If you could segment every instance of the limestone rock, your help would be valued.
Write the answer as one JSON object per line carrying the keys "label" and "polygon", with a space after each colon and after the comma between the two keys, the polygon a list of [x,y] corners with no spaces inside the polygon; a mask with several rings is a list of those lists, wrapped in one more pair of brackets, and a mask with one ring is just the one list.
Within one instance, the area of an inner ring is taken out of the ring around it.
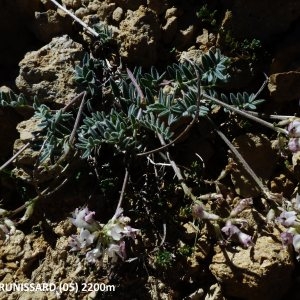
{"label": "limestone rock", "polygon": [[117,7],[113,12],[112,19],[116,22],[118,23],[123,19],[124,13],[123,9],[121,7]]}
{"label": "limestone rock", "polygon": [[114,2],[108,1],[103,1],[96,0],[89,2],[89,3],[87,7],[89,10],[91,15],[95,15],[103,22],[107,22],[111,20],[113,15],[113,13],[116,7],[116,5]]}
{"label": "limestone rock", "polygon": [[[265,183],[269,180],[276,166],[276,162],[277,160],[275,151],[272,149],[271,144],[268,138],[262,134],[254,135],[249,133],[245,135],[240,136],[234,139],[233,144],[246,161],[250,166],[257,176],[262,179],[262,182]],[[231,178],[236,190],[237,194],[238,194],[244,197],[253,197],[258,196],[261,192],[257,185],[254,181],[250,176],[243,166],[238,163],[232,170]],[[233,159],[236,163],[236,159],[233,154],[230,154],[231,159]]]}
{"label": "limestone rock", "polygon": [[[12,171],[15,177],[27,182],[28,184],[32,184],[33,171],[35,163],[40,155],[40,151],[33,148],[33,143],[18,155],[14,162],[15,167]],[[14,151],[16,152],[19,150],[29,142],[35,139],[35,142],[42,144],[43,140],[42,141],[43,137],[37,137],[39,132],[41,131],[41,127],[39,127],[40,121],[39,119],[33,117],[29,119],[21,122],[17,125],[17,129],[20,134],[20,138],[15,140],[14,147]],[[39,165],[35,171],[35,178],[39,184],[57,177],[60,173],[61,169],[51,168],[43,165]],[[46,166],[49,161],[50,160],[46,160],[45,162]]]}
{"label": "limestone rock", "polygon": [[62,0],[62,4],[63,4],[68,8],[77,9],[82,5],[81,0]]}
{"label": "limestone rock", "polygon": [[165,25],[162,28],[162,39],[165,44],[167,44],[171,42],[174,38],[176,34],[178,27],[178,18],[175,16],[171,16],[173,17],[168,18]]}
{"label": "limestone rock", "polygon": [[205,300],[225,300],[225,298],[223,297],[221,288],[219,284],[217,283],[210,286],[209,291],[206,295],[205,298]]}
{"label": "limestone rock", "polygon": [[[197,289],[196,291],[189,295],[190,296],[186,299],[193,300],[227,300],[223,297],[220,285],[217,283],[209,287],[209,291],[206,294],[202,288]],[[205,298],[204,296],[205,295]]]}
{"label": "limestone rock", "polygon": [[294,100],[300,97],[300,72],[298,71],[288,71],[290,72],[276,73],[271,75],[269,81],[268,87],[271,96],[275,101],[282,102]]}
{"label": "limestone rock", "polygon": [[212,33],[209,33],[208,30],[204,29],[203,28],[203,33],[196,38],[196,43],[199,44],[200,51],[201,50],[205,52],[208,51],[211,47],[215,46],[217,37]]}
{"label": "limestone rock", "polygon": [[213,258],[210,267],[211,272],[222,285],[225,295],[229,297],[234,297],[245,300],[279,300],[288,291],[294,266],[293,263],[293,256],[287,249],[283,249],[278,232],[273,235],[263,236],[258,237],[253,248],[243,249],[238,247],[235,251],[226,249],[221,249],[218,245],[216,248],[216,253]]}
{"label": "limestone rock", "polygon": [[142,5],[139,9],[133,12],[127,16],[125,20],[120,23],[120,32],[118,38],[120,46],[120,54],[127,62],[136,64],[144,66],[151,66],[156,62],[158,53],[157,52],[160,36],[160,27],[159,22],[155,13]]}
{"label": "limestone rock", "polygon": [[180,56],[179,61],[182,63],[187,60],[190,60],[196,63],[197,64],[201,64],[202,62],[201,60],[204,52],[202,50],[196,49],[190,49],[187,51],[182,51],[181,55]]}
{"label": "limestone rock", "polygon": [[40,11],[35,12],[35,20],[32,26],[32,30],[35,35],[40,41],[48,43],[53,37],[71,32],[72,26],[72,19],[60,10],[49,9],[45,12],[38,12]]}
{"label": "limestone rock", "polygon": [[22,250],[25,242],[25,236],[23,232],[19,230],[15,230],[17,231],[9,238],[9,243],[6,243],[0,247],[0,259],[5,261],[9,261],[16,262],[19,258],[23,256],[24,254]]}
{"label": "limestone rock", "polygon": [[66,35],[52,39],[50,43],[38,50],[27,53],[24,58],[20,63],[20,73],[16,80],[16,84],[20,91],[27,97],[32,99],[35,95],[41,103],[47,103],[52,102],[61,107],[67,104],[76,95],[75,91],[76,85],[73,79],[74,75],[74,66],[79,63],[83,56],[83,50],[81,45],[75,42]]}
{"label": "limestone rock", "polygon": [[238,0],[229,1],[225,0],[220,1],[224,6],[231,10],[233,15],[231,27],[233,31],[233,35],[238,38],[257,38],[263,41],[269,41],[277,35],[287,31],[293,22],[299,18],[300,10],[300,2],[297,0],[275,0],[271,2],[267,0],[258,1]]}
{"label": "limestone rock", "polygon": [[165,19],[167,19],[175,16],[176,17],[177,17],[182,14],[177,7],[172,7],[168,9],[167,9],[165,13]]}
{"label": "limestone rock", "polygon": [[[12,173],[16,177],[26,182],[31,183],[32,179],[32,169],[39,155],[39,151],[35,150],[30,147],[28,147],[18,155],[14,162],[15,167],[12,171]],[[21,122],[17,125],[17,129],[21,137],[15,140],[14,147],[14,152],[18,151],[28,143],[26,142],[32,141],[34,137],[34,133],[36,133],[42,129],[39,126],[39,120],[33,117],[29,119]]]}
{"label": "limestone rock", "polygon": [[[20,135],[20,138],[16,140],[14,145],[14,149],[16,152],[22,148],[26,143],[34,139],[34,134],[32,133],[36,133],[42,129],[39,126],[40,121],[34,117],[27,120],[21,122],[17,125],[17,129]],[[29,147],[28,147],[16,158],[15,163],[16,165],[29,166],[33,166],[38,156],[39,152],[40,151],[35,151]]]}
{"label": "limestone rock", "polygon": [[108,1],[114,2],[119,6],[123,8],[123,9],[130,10],[136,10],[142,5],[146,6],[147,2],[146,0],[110,0]]}

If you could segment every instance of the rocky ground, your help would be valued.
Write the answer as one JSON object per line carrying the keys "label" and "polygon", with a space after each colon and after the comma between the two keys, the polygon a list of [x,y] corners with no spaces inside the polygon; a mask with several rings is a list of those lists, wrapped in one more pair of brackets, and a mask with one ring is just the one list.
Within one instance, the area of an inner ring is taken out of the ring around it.
{"label": "rocky ground", "polygon": [[[88,204],[99,218],[109,219],[113,214],[122,185],[123,174],[119,166],[121,158],[108,156],[112,172],[102,167],[101,172],[115,183],[116,188],[105,192],[96,186],[97,182],[90,174],[88,164],[78,159],[70,162],[69,182],[56,192],[53,187],[65,170],[51,169],[38,172],[37,162],[40,152],[32,146],[28,147],[7,168],[1,168],[0,179],[1,208],[12,212],[49,186],[51,193],[42,196],[29,219],[19,224],[7,240],[0,240],[0,299],[159,299],[254,300],[299,299],[299,267],[293,247],[283,247],[280,234],[284,229],[279,223],[266,224],[266,200],[242,167],[233,163],[234,159],[222,142],[210,136],[209,129],[193,131],[180,142],[172,154],[185,169],[186,178],[196,192],[201,194],[199,186],[205,183],[207,193],[219,193],[219,197],[209,197],[207,205],[219,212],[230,210],[240,199],[250,197],[257,203],[240,214],[247,222],[247,231],[255,238],[253,247],[244,248],[237,244],[223,245],[213,236],[211,224],[207,223],[197,229],[193,224],[193,220],[182,212],[182,208],[189,205],[173,176],[160,185],[165,202],[149,204],[155,193],[145,186],[144,203],[135,199],[140,178],[145,176],[137,164],[131,177],[131,186],[128,190],[128,212],[135,227],[143,230],[131,250],[131,259],[114,265],[106,261],[101,265],[90,265],[82,255],[70,251],[69,237],[77,231],[68,218],[75,209]],[[300,27],[300,2],[295,0],[228,1],[134,0],[61,0],[62,4],[79,18],[91,26],[103,22],[108,24],[114,39],[113,43],[104,48],[66,13],[47,0],[0,0],[0,29],[2,40],[0,47],[0,92],[22,94],[32,102],[24,108],[0,105],[0,160],[3,164],[15,153],[28,143],[40,129],[33,115],[33,98],[55,110],[66,107],[80,91],[74,80],[74,69],[82,60],[86,51],[98,58],[104,56],[114,65],[121,63],[130,69],[140,65],[147,71],[152,65],[163,71],[167,65],[188,59],[197,62],[203,53],[216,48],[231,59],[232,69],[230,84],[225,87],[225,91],[257,92],[268,75],[268,84],[259,96],[267,100],[258,110],[262,114],[299,115],[300,79],[299,41]],[[296,198],[299,179],[299,152],[292,155],[286,149],[287,140],[257,124],[251,125],[233,116],[224,118],[219,107],[215,107],[215,114],[227,132],[228,137],[268,188],[288,199]],[[65,291],[8,292],[1,288],[7,283],[52,283],[65,286]],[[206,168],[201,175],[193,167],[196,152]],[[24,215],[17,210],[12,220],[16,222]],[[75,282],[79,286],[80,292],[75,293],[70,289]],[[228,173],[224,178],[216,179],[226,169]],[[163,224],[167,224],[167,233],[163,233]],[[210,188],[213,180],[218,189]],[[163,257],[164,253],[174,253],[169,257]],[[198,121],[203,128],[209,125]]]}

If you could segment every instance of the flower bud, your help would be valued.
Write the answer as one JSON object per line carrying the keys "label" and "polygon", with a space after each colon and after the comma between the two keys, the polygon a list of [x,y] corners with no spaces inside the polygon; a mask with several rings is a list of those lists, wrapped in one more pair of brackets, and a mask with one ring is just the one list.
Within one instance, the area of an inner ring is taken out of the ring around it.
{"label": "flower bud", "polygon": [[243,198],[245,199],[241,199],[235,208],[231,211],[230,215],[231,217],[235,217],[244,210],[250,206],[253,205],[253,201],[252,198]]}
{"label": "flower bud", "polygon": [[215,220],[219,219],[219,216],[215,215],[216,214],[208,213],[209,212],[205,211],[204,206],[199,204],[194,204],[192,208],[192,214],[194,218],[201,219]]}

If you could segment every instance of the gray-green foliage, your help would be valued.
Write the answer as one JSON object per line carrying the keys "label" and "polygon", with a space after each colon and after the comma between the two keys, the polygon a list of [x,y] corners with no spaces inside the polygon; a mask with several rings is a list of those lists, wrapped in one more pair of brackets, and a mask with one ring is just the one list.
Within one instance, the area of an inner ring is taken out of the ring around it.
{"label": "gray-green foliage", "polygon": [[49,107],[44,104],[39,105],[34,103],[35,114],[35,118],[38,118],[40,121],[39,126],[42,130],[38,132],[38,136],[36,140],[36,144],[41,150],[40,162],[44,162],[48,158],[53,159],[53,160],[61,155],[67,145],[68,141],[74,122],[74,118],[72,113],[63,112],[63,110],[51,111]]}
{"label": "gray-green foliage", "polygon": [[263,103],[266,100],[262,99],[256,99],[256,95],[254,93],[248,94],[247,92],[243,92],[243,93],[238,92],[237,94],[230,93],[229,96],[226,95],[222,93],[220,96],[222,101],[232,105],[238,108],[248,110],[255,110],[259,104]]}
{"label": "gray-green foliage", "polygon": [[204,54],[200,66],[188,61],[183,63],[175,64],[167,67],[166,71],[161,73],[153,67],[148,72],[143,73],[141,68],[135,68],[133,72],[138,88],[125,71],[117,76],[109,78],[110,87],[115,97],[115,101],[109,112],[96,112],[86,116],[80,129],[77,147],[84,150],[83,157],[91,155],[92,151],[104,144],[112,144],[119,152],[130,151],[134,152],[149,148],[147,136],[160,134],[168,143],[174,134],[172,127],[181,122],[182,118],[192,118],[196,115],[203,116],[209,112],[209,103],[203,103],[197,104],[198,91],[197,82],[197,72],[200,77],[200,83],[204,90],[215,89],[229,79],[228,69],[229,59],[217,51]]}
{"label": "gray-green foliage", "polygon": [[[174,128],[178,128],[182,121],[191,120],[197,116],[202,117],[209,113],[212,105],[209,101],[199,100],[198,82],[201,87],[201,91],[216,97],[221,96],[222,100],[243,109],[253,109],[263,100],[256,100],[253,94],[242,93],[225,95],[219,93],[219,89],[227,83],[230,78],[229,74],[230,60],[218,50],[211,50],[202,55],[201,63],[197,64],[190,61],[170,65],[162,73],[154,67],[150,68],[148,72],[143,72],[142,68],[138,67],[134,69],[131,76],[129,70],[114,69],[104,60],[96,60],[86,53],[81,64],[75,68],[75,80],[87,94],[87,107],[84,111],[81,124],[76,132],[77,140],[75,147],[80,151],[83,158],[89,157],[105,144],[113,148],[116,153],[129,153],[134,154],[151,149],[155,138],[159,135],[167,142],[171,142],[175,133]],[[46,140],[43,147],[43,159],[63,152],[64,147],[68,140],[75,118],[74,113],[53,112],[44,105],[36,106],[36,117],[40,118]],[[104,92],[111,95],[109,105],[105,107],[100,105],[96,111],[91,103],[100,99]],[[99,69],[101,75],[99,79]]]}
{"label": "gray-green foliage", "polygon": [[28,104],[28,103],[25,97],[22,93],[18,95],[14,93],[11,91],[6,92],[2,91],[0,91],[0,107],[20,107]]}
{"label": "gray-green foliage", "polygon": [[93,96],[99,93],[100,85],[100,83],[95,73],[96,68],[98,68],[100,63],[96,60],[90,58],[90,54],[86,53],[80,66],[76,66],[75,69],[75,75],[74,77],[75,81],[85,89]]}
{"label": "gray-green foliage", "polygon": [[110,42],[113,38],[113,34],[111,29],[110,29],[106,23],[95,24],[94,27],[95,31],[99,34],[98,38],[101,43],[102,44],[106,44]]}

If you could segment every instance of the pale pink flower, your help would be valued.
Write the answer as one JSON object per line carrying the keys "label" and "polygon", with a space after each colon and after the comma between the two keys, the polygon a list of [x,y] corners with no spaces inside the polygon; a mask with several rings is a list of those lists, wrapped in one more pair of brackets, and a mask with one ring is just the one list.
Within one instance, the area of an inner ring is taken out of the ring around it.
{"label": "pale pink flower", "polygon": [[295,211],[282,211],[282,212],[278,218],[276,218],[276,221],[283,225],[283,226],[288,227],[296,225],[298,223],[296,219],[297,219],[297,216]]}
{"label": "pale pink flower", "polygon": [[81,228],[80,233],[79,235],[72,235],[71,239],[69,242],[69,246],[71,247],[71,251],[76,251],[87,247],[91,245],[94,241],[95,236],[88,231],[88,230]]}
{"label": "pale pink flower", "polygon": [[299,151],[300,149],[300,138],[290,138],[288,144],[288,149],[293,153],[295,153]]}
{"label": "pale pink flower", "polygon": [[296,120],[292,121],[288,126],[288,129],[287,129],[289,133],[290,137],[300,137],[300,121]]}
{"label": "pale pink flower", "polygon": [[283,232],[280,234],[282,241],[283,246],[285,246],[289,245],[293,243],[293,234],[291,232],[285,231],[287,232]]}
{"label": "pale pink flower", "polygon": [[209,213],[205,210],[204,206],[200,204],[194,204],[192,208],[192,214],[194,218],[201,219],[214,220],[218,220],[219,218],[220,217],[214,214],[210,213]]}
{"label": "pale pink flower", "polygon": [[250,235],[246,234],[241,231],[240,230],[237,234],[237,237],[239,241],[242,245],[244,247],[248,248],[249,246],[253,246],[254,244],[252,240],[252,237]]}
{"label": "pale pink flower", "polygon": [[242,246],[247,248],[248,247],[254,245],[253,241],[251,236],[241,231],[238,227],[234,225],[229,221],[227,221],[225,226],[221,229],[228,237],[229,238],[236,237]]}
{"label": "pale pink flower", "polygon": [[86,253],[86,260],[90,263],[91,263],[95,264],[102,255],[102,253],[100,249],[100,244],[99,246],[91,250]]}
{"label": "pale pink flower", "polygon": [[94,231],[99,229],[99,225],[94,219],[93,221],[93,216],[95,213],[96,212],[89,211],[87,207],[80,209],[76,208],[75,212],[72,213],[72,218],[70,218],[71,222],[77,227],[80,228],[84,228],[90,231]]}
{"label": "pale pink flower", "polygon": [[108,256],[112,259],[112,262],[116,262],[119,256],[122,260],[125,260],[126,256],[125,247],[125,243],[126,242],[122,241],[118,244],[110,244],[106,252],[107,252]]}
{"label": "pale pink flower", "polygon": [[241,199],[235,208],[234,207],[230,214],[231,217],[234,217],[241,213],[241,212],[252,205],[253,205],[253,201],[252,198],[243,198],[245,199]]}

